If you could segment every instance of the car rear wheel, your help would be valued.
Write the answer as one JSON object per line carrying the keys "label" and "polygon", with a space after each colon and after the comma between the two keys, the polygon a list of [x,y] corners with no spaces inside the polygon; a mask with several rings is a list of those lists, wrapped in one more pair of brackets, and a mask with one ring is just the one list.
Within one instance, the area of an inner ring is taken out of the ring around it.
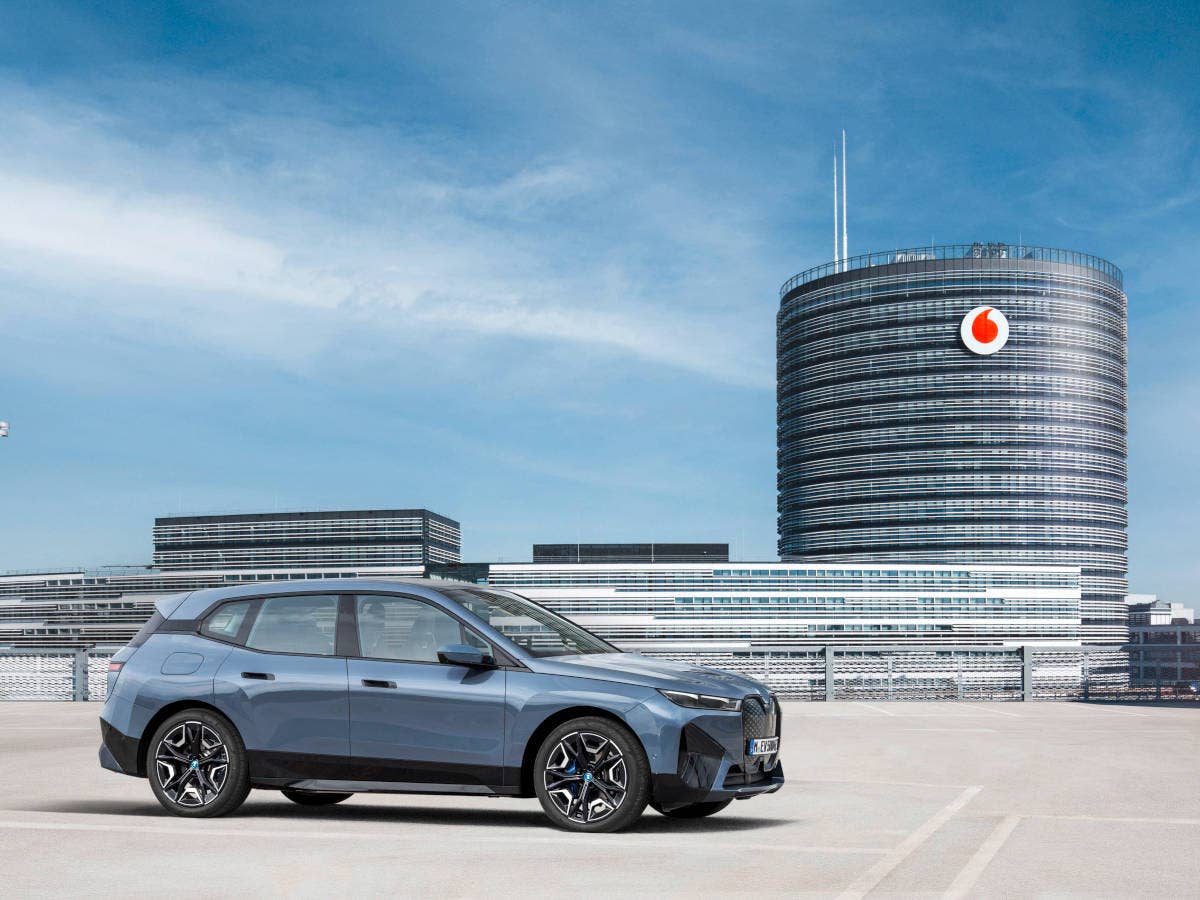
{"label": "car rear wheel", "polygon": [[209,710],[197,708],[182,711],[165,720],[155,732],[149,745],[146,768],[153,792],[163,807],[175,815],[187,817],[214,817],[231,813],[243,803],[250,789],[246,751],[237,730],[224,717]]}
{"label": "car rear wheel", "polygon": [[288,799],[302,806],[327,806],[339,803],[351,797],[353,793],[342,793],[320,792],[286,789],[282,789],[281,793]]}
{"label": "car rear wheel", "polygon": [[655,803],[651,804],[655,810],[665,816],[680,819],[697,819],[713,815],[723,810],[731,804],[731,800],[693,803],[676,806],[665,806]]}
{"label": "car rear wheel", "polygon": [[648,761],[639,740],[629,729],[614,721],[596,717],[582,717],[557,726],[544,740],[535,758],[533,777],[535,791],[545,813],[556,826],[566,830],[595,833],[615,831],[629,826],[641,815],[649,799],[650,777]]}

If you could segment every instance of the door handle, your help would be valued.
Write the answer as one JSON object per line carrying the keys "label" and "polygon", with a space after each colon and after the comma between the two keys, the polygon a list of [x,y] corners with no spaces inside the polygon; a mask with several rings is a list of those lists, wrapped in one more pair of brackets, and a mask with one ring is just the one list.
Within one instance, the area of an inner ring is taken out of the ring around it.
{"label": "door handle", "polygon": [[383,688],[395,689],[397,686],[395,682],[386,680],[362,679],[361,683],[364,687]]}
{"label": "door handle", "polygon": [[247,679],[266,680],[275,680],[274,674],[261,672],[242,672],[240,676]]}

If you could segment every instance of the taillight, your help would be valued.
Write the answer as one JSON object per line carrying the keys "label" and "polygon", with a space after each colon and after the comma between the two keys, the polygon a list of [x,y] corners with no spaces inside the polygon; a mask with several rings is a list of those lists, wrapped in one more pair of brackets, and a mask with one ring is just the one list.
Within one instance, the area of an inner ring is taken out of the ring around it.
{"label": "taillight", "polygon": [[106,685],[107,694],[111,694],[122,670],[124,665],[123,661],[110,660],[108,666]]}

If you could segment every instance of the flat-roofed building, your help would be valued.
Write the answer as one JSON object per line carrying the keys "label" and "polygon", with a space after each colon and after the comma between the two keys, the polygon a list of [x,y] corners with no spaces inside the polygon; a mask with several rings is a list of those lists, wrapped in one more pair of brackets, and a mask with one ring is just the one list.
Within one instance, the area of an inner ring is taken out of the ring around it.
{"label": "flat-roofed building", "polygon": [[379,509],[371,510],[313,511],[165,517],[154,520],[154,568],[165,570],[295,568],[323,568],[331,566],[387,566],[458,562],[461,554],[461,535],[459,522],[426,509]]}
{"label": "flat-roofed building", "polygon": [[729,545],[725,543],[559,543],[559,544],[533,544],[533,563],[672,563],[695,562],[703,563],[729,561]]}
{"label": "flat-roofed building", "polygon": [[1200,624],[1196,620],[1194,609],[1177,602],[1163,601],[1153,594],[1128,595],[1130,626],[1130,640],[1129,649],[1132,681],[1138,685],[1172,684],[1200,681]]}

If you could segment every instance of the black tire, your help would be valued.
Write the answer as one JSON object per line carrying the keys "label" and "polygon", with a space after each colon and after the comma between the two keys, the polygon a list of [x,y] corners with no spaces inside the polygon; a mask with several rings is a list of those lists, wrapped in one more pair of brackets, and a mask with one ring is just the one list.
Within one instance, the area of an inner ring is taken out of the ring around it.
{"label": "black tire", "polygon": [[282,789],[281,793],[288,799],[300,805],[316,807],[333,805],[341,802],[351,797],[352,793],[317,792],[289,789]]}
{"label": "black tire", "polygon": [[532,776],[535,792],[545,813],[555,826],[568,831],[595,833],[613,832],[630,826],[640,817],[650,798],[650,772],[646,754],[638,738],[625,726],[612,720],[598,717],[581,717],[558,726],[545,738],[534,759]]}
{"label": "black tire", "polygon": [[723,800],[725,801],[702,802],[687,804],[679,806],[663,806],[657,803],[651,803],[652,807],[661,814],[668,817],[680,819],[698,819],[713,815],[723,810],[731,804],[732,800]]}
{"label": "black tire", "polygon": [[247,755],[241,737],[231,723],[221,715],[203,708],[182,710],[165,720],[156,730],[147,749],[146,770],[153,792],[163,807],[174,815],[186,817],[214,817],[229,814],[241,806],[250,790]]}

